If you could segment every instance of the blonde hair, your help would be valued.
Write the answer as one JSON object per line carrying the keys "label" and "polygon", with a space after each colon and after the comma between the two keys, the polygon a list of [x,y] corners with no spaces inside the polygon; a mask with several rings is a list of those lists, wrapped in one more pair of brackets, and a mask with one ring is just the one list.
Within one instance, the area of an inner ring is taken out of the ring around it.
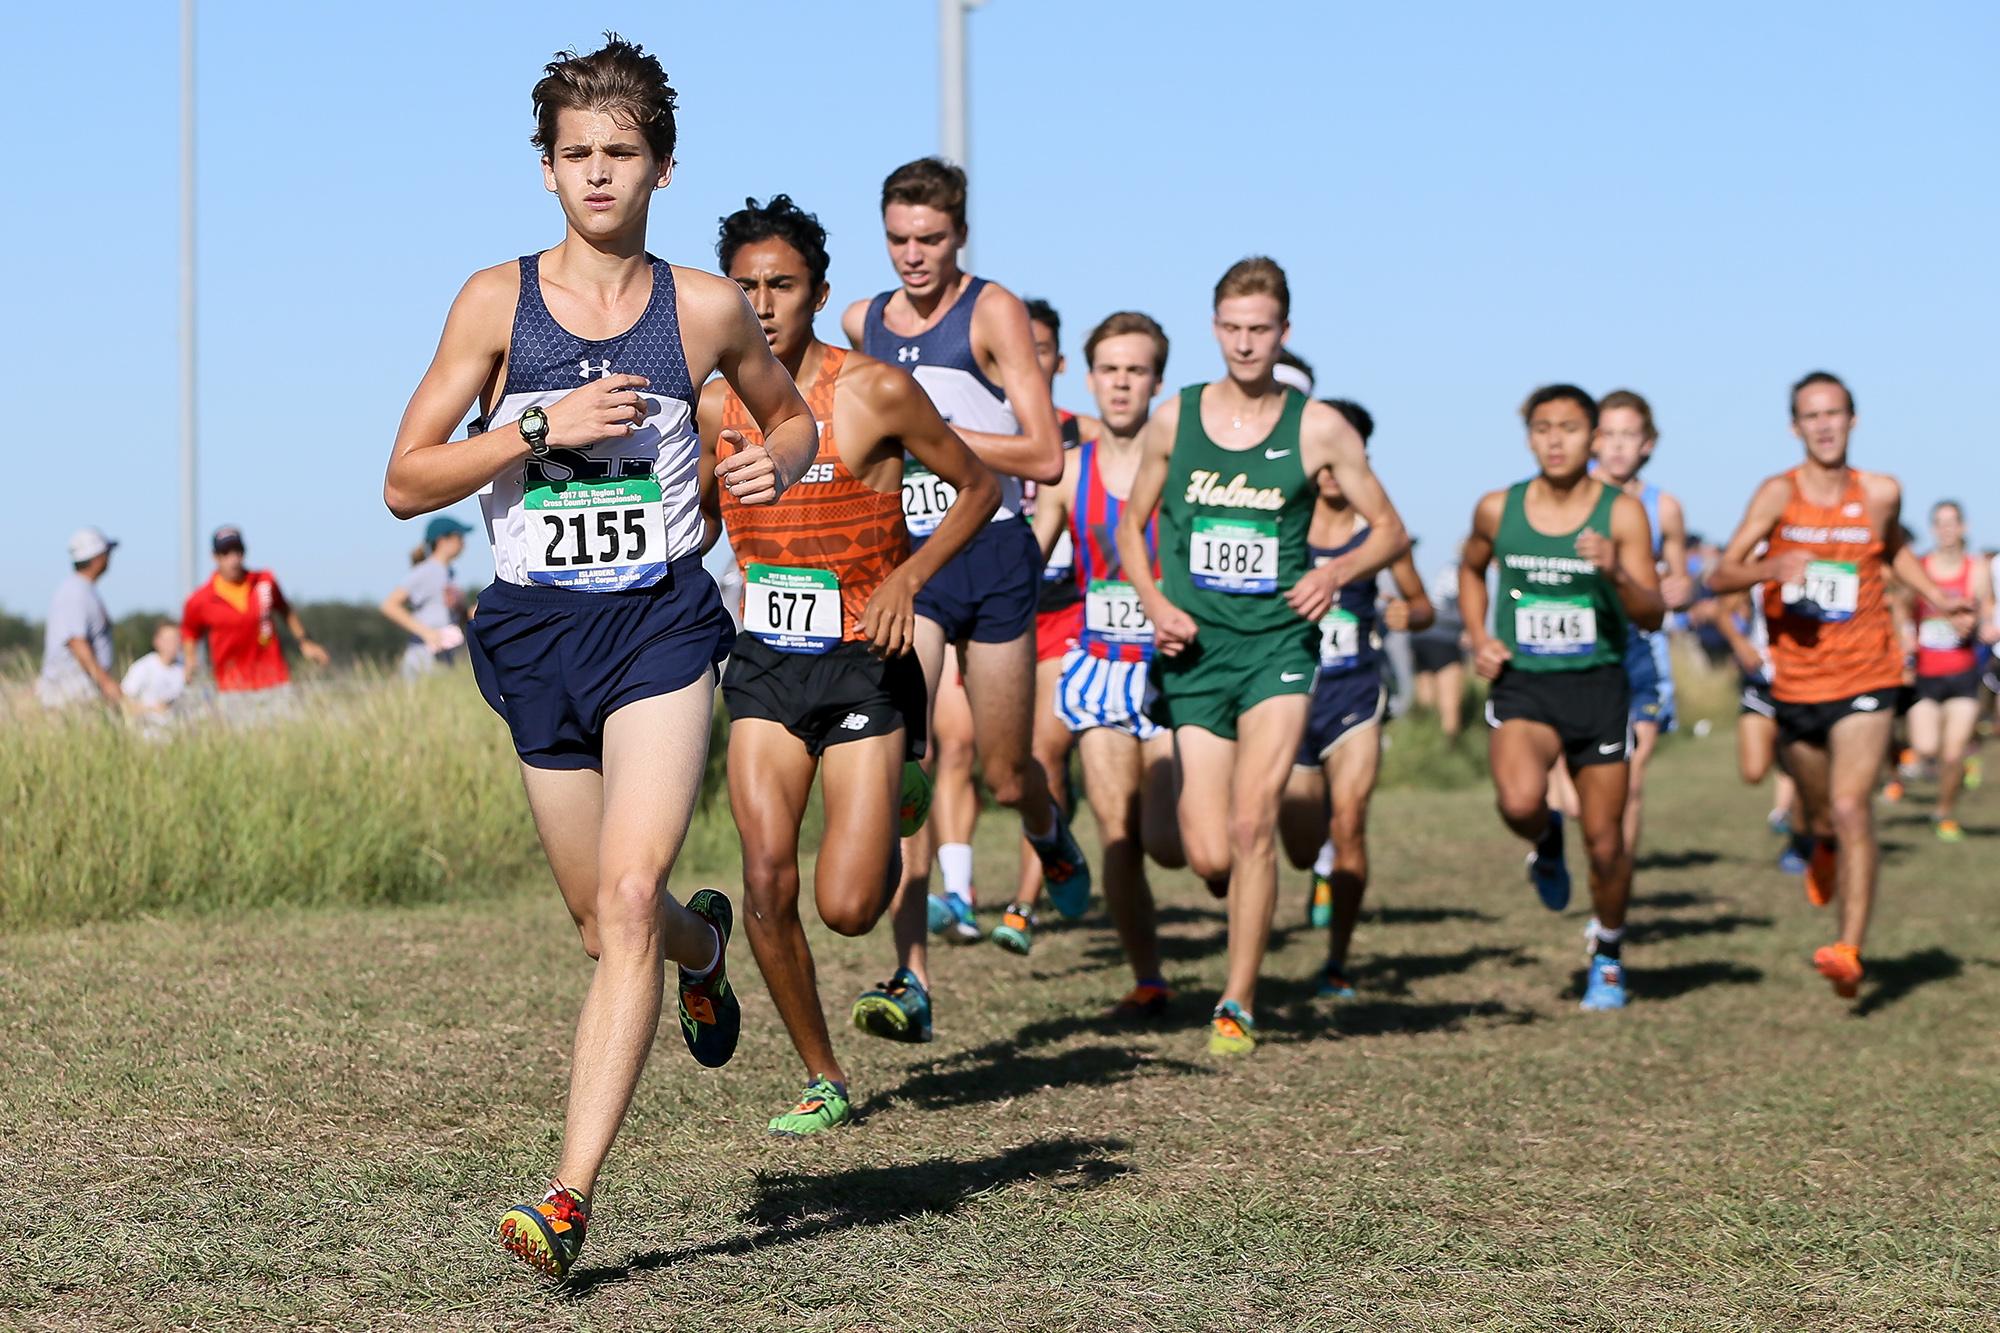
{"label": "blonde hair", "polygon": [[1280,320],[1288,320],[1290,296],[1288,283],[1284,270],[1273,260],[1264,256],[1253,256],[1240,260],[1231,266],[1217,283],[1214,292],[1214,304],[1218,306],[1222,300],[1232,297],[1254,295],[1267,295],[1276,299],[1280,307]]}
{"label": "blonde hair", "polygon": [[1650,444],[1659,438],[1651,408],[1646,399],[1636,392],[1620,389],[1606,394],[1598,403],[1599,414],[1615,409],[1622,408],[1635,411],[1641,418],[1644,439]]}

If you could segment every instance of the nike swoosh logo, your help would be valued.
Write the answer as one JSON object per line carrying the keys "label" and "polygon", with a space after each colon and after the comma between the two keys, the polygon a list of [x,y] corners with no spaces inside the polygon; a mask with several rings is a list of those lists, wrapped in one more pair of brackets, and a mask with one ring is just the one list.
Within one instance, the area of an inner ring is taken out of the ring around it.
{"label": "nike swoosh logo", "polygon": [[1280,678],[1282,682],[1291,683],[1299,681],[1304,679],[1304,673],[1299,673],[1281,672]]}
{"label": "nike swoosh logo", "polygon": [[1603,744],[1598,747],[1600,754],[1608,755],[1622,751],[1624,748],[1623,742],[1617,743]]}
{"label": "nike swoosh logo", "polygon": [[1268,460],[1274,460],[1283,458],[1289,456],[1292,451],[1288,449],[1283,450],[1273,451],[1267,448],[1264,452],[1264,457]]}

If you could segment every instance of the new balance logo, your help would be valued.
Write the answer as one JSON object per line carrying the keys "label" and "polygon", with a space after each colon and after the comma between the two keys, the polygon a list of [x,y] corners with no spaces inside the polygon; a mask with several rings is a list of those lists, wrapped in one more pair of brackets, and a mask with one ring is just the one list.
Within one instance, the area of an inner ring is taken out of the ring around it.
{"label": "new balance logo", "polygon": [[870,720],[867,715],[859,713],[849,713],[843,720],[840,725],[843,730],[858,731],[864,729],[868,724]]}
{"label": "new balance logo", "polygon": [[1854,711],[1873,712],[1880,708],[1880,701],[1874,695],[1862,695],[1853,699],[1851,706]]}
{"label": "new balance logo", "polygon": [[920,360],[921,347],[913,345],[905,345],[898,348],[897,353],[897,360],[902,363],[914,362]]}
{"label": "new balance logo", "polygon": [[611,363],[608,358],[603,358],[594,363],[590,359],[586,358],[579,361],[579,377],[585,379],[595,376],[600,378],[607,377],[611,372]]}

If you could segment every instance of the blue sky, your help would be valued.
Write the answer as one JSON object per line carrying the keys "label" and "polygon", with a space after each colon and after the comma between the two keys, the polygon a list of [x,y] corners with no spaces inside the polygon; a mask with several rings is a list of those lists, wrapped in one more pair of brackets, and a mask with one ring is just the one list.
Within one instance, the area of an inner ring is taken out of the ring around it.
{"label": "blue sky", "polygon": [[[1984,409],[1995,385],[2000,177],[1992,166],[2000,8],[1975,4],[1372,6],[995,0],[971,17],[973,240],[978,271],[1060,307],[1072,347],[1103,313],[1134,306],[1159,316],[1174,339],[1170,385],[1216,374],[1207,296],[1230,261],[1264,251],[1287,265],[1294,289],[1293,345],[1319,368],[1321,390],[1359,398],[1377,415],[1376,464],[1433,565],[1460,536],[1477,494],[1526,471],[1514,408],[1532,386],[1555,379],[1645,391],[1664,431],[1655,477],[1685,498],[1694,526],[1722,534],[1759,476],[1792,463],[1784,387],[1807,368],[1838,369],[1860,397],[1857,463],[1898,471],[1914,508],[1946,493],[1964,496],[1975,541],[2000,542],[2000,470]],[[529,89],[550,52],[612,27],[660,52],[682,97],[680,171],[654,210],[654,251],[710,266],[715,219],[749,196],[787,190],[832,230],[834,309],[889,284],[874,195],[887,169],[936,145],[935,4],[917,0],[831,6],[796,3],[528,5],[210,3],[200,34],[202,528],[235,521],[296,598],[378,598],[399,574],[419,526],[394,521],[378,496],[388,445],[454,292],[472,269],[558,241],[562,224],[529,148]],[[95,484],[19,486],[0,606],[38,616],[65,564],[65,534],[93,521],[126,543],[104,590],[114,612],[177,603],[177,86],[175,5],[126,1],[109,9],[33,6],[9,19],[22,166],[4,226],[12,262],[0,357],[19,372],[12,458],[51,458]],[[476,540],[461,572],[483,580],[491,566]],[[1074,368],[1058,401],[1088,405]]]}

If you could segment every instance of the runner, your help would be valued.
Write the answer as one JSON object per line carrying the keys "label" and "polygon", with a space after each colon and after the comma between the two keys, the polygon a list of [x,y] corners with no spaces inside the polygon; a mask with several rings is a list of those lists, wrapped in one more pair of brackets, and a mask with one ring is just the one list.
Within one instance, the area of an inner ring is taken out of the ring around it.
{"label": "runner", "polygon": [[[1123,571],[1114,534],[1141,457],[1139,437],[1164,372],[1169,341],[1157,322],[1138,312],[1118,312],[1097,325],[1085,343],[1089,380],[1103,424],[1071,456],[1062,482],[1039,495],[1034,528],[1043,551],[1053,551],[1065,534],[1075,554],[1074,578],[1086,601],[1079,642],[1063,656],[1053,709],[1064,727],[1078,737],[1085,789],[1100,834],[1105,898],[1136,984],[1111,1013],[1120,1020],[1154,1019],[1165,1013],[1171,997],[1162,972],[1153,897],[1143,871],[1147,853],[1166,866],[1185,865],[1176,826],[1172,737],[1144,715],[1142,703],[1153,644],[1150,626]],[[1017,931],[1026,952],[1034,901],[1027,898],[1012,905],[1000,929]]]}
{"label": "runner", "polygon": [[[1319,668],[1306,728],[1284,792],[1279,828],[1293,867],[1312,871],[1308,919],[1314,929],[1330,929],[1328,958],[1317,979],[1318,996],[1344,1000],[1355,995],[1345,963],[1369,877],[1366,837],[1367,811],[1378,773],[1387,700],[1381,632],[1390,628],[1413,633],[1429,627],[1436,615],[1410,553],[1405,551],[1387,570],[1395,595],[1379,609],[1375,581],[1345,584],[1319,625]],[[1328,469],[1321,470],[1309,534],[1309,559],[1316,568],[1358,549],[1369,533]],[[1366,444],[1373,432],[1373,416],[1352,400],[1327,399]]]}
{"label": "runner", "polygon": [[1816,951],[1814,964],[1843,999],[1856,995],[1865,970],[1860,955],[1875,894],[1879,856],[1870,804],[1892,734],[1895,693],[1902,687],[1902,656],[1884,591],[1889,570],[1966,633],[1973,622],[1970,604],[1942,593],[1901,538],[1899,483],[1890,475],[1851,468],[1848,443],[1856,420],[1852,395],[1840,378],[1814,371],[1792,386],[1792,428],[1805,447],[1803,464],[1761,483],[1709,582],[1719,594],[1762,585],[1773,667],[1772,692],[1784,764],[1795,780],[1814,849],[1804,879],[1808,900],[1821,907],[1841,898],[1839,940]]}
{"label": "runner", "polygon": [[1770,693],[1771,667],[1768,635],[1760,604],[1761,589],[1724,595],[1714,625],[1737,661],[1740,679],[1739,712],[1736,732],[1740,779],[1754,787],[1776,768],[1773,801],[1766,823],[1787,842],[1778,862],[1779,868],[1787,874],[1804,874],[1811,854],[1811,837],[1798,813],[1796,788],[1778,751],[1777,706]]}
{"label": "runner", "polygon": [[[557,1279],[570,1271],[585,1237],[594,1187],[645,1064],[659,1022],[665,961],[679,964],[679,1027],[692,1056],[705,1067],[726,1063],[735,1048],[741,1013],[724,964],[734,914],[726,896],[704,888],[682,905],[664,890],[701,788],[716,669],[728,652],[732,625],[701,557],[715,535],[702,492],[720,483],[740,504],[771,504],[810,466],[816,447],[813,421],[734,282],[654,258],[644,248],[650,202],[672,177],[675,96],[657,59],[614,35],[592,55],[559,54],[532,93],[544,186],[559,198],[566,226],[559,245],[476,273],[456,298],[435,358],[405,413],[385,480],[385,500],[401,519],[442,509],[480,493],[497,575],[482,597],[468,639],[480,690],[509,725],[540,841],[595,969],[576,1025],[564,1137],[556,1176],[544,1198],[507,1211],[497,1230],[505,1248]],[[718,371],[744,399],[767,444],[725,437],[735,452],[708,474],[695,428],[695,387]],[[540,978],[521,976],[516,1011],[534,1015],[554,999]],[[487,429],[466,440],[449,439],[477,398]]]}
{"label": "runner", "polygon": [[248,724],[289,710],[293,704],[289,671],[276,630],[281,619],[296,640],[301,655],[316,666],[326,666],[330,656],[310,635],[270,571],[248,569],[246,548],[240,528],[224,524],[211,535],[216,569],[210,580],[193,591],[184,603],[181,620],[188,684],[197,680],[201,646],[206,645],[218,706],[227,721]]}
{"label": "runner", "polygon": [[[1628,623],[1657,630],[1664,612],[1645,512],[1639,502],[1589,474],[1590,445],[1599,421],[1598,407],[1586,392],[1568,384],[1537,388],[1521,409],[1539,472],[1534,478],[1481,497],[1461,563],[1460,598],[1479,676],[1493,682],[1487,705],[1491,767],[1501,819],[1536,849],[1529,857],[1530,878],[1546,908],[1563,911],[1572,892],[1563,843],[1564,819],[1549,806],[1551,767],[1564,758],[1573,782],[1589,860],[1593,917],[1586,931],[1590,962],[1581,1007],[1586,1010],[1622,1009],[1628,997],[1621,951],[1633,866],[1622,835],[1630,745],[1628,684],[1623,665]],[[1497,605],[1488,625],[1487,569],[1498,558]]]}
{"label": "runner", "polygon": [[[742,623],[722,684],[731,719],[727,768],[731,806],[742,844],[750,942],[780,1016],[806,1068],[807,1087],[795,1108],[769,1122],[776,1136],[803,1137],[846,1123],[852,1112],[846,1074],[835,1055],[818,994],[813,958],[799,918],[799,836],[817,770],[823,769],[824,818],[812,889],[822,922],[840,935],[865,935],[887,909],[899,875],[897,837],[905,763],[924,753],[925,688],[914,648],[914,596],[929,576],[976,535],[998,501],[998,488],[911,379],[866,356],[818,342],[813,319],[828,298],[826,234],[816,219],[780,194],[722,219],[717,253],[723,270],[744,289],[779,362],[792,374],[819,424],[819,452],[811,468],[775,505],[746,506],[724,493],[720,511],[744,579]],[[957,492],[931,540],[912,554],[900,507],[904,449]],[[725,382],[713,381],[703,390],[698,417],[703,443],[725,460],[762,437],[741,399]],[[915,933],[921,933],[922,899],[908,894]]]}
{"label": "runner", "polygon": [[1920,561],[1925,572],[1947,596],[1972,603],[1977,613],[1975,629],[1966,633],[1935,604],[1920,597],[1917,603],[1914,642],[1916,678],[1915,699],[1908,713],[1908,736],[1919,761],[1935,767],[1938,793],[1933,819],[1937,837],[1944,842],[1961,842],[1965,835],[1956,818],[1956,800],[1968,777],[1967,758],[1980,711],[1978,645],[1994,642],[1994,594],[1988,566],[1965,551],[1963,511],[1957,501],[1945,500],[1933,506],[1930,517],[1935,548]]}
{"label": "runner", "polygon": [[[851,345],[911,373],[974,453],[997,475],[1002,498],[993,518],[967,548],[940,567],[916,597],[918,651],[934,697],[950,644],[965,682],[981,774],[995,801],[1018,812],[1057,908],[1067,917],[1081,916],[1090,901],[1090,874],[1042,768],[1031,753],[1036,599],[1042,561],[1022,512],[1021,479],[1054,484],[1062,472],[1062,446],[1046,379],[1035,361],[1032,332],[1023,302],[1004,288],[959,270],[957,256],[966,239],[964,172],[934,157],[899,166],[883,183],[881,205],[887,248],[902,285],[846,309],[842,325]],[[924,936],[908,937],[905,912],[894,914],[901,964],[892,979],[857,1003],[855,1021],[877,1035],[912,1041],[929,1032],[929,983]],[[952,497],[950,485],[914,463],[904,467],[903,507],[913,543],[933,534]],[[900,894],[927,894],[930,854],[927,838],[906,842]]]}
{"label": "runner", "polygon": [[1447,740],[1455,742],[1463,729],[1465,630],[1458,603],[1458,562],[1453,558],[1439,568],[1427,585],[1427,595],[1436,615],[1428,630],[1411,633],[1413,665],[1413,702],[1436,711],[1440,729]]}
{"label": "runner", "polygon": [[427,524],[423,546],[413,552],[410,570],[378,607],[382,615],[410,635],[399,670],[405,678],[415,678],[440,667],[455,664],[464,641],[465,604],[463,594],[454,580],[451,565],[462,553],[470,528],[451,517],[440,515]]}
{"label": "runner", "polygon": [[[1318,625],[1343,585],[1365,582],[1409,548],[1404,526],[1369,467],[1361,439],[1336,410],[1278,384],[1272,373],[1289,326],[1289,290],[1282,268],[1261,256],[1232,265],[1214,289],[1214,329],[1228,372],[1216,383],[1191,385],[1156,411],[1142,433],[1143,456],[1117,527],[1118,558],[1155,630],[1150,717],[1174,730],[1180,782],[1178,819],[1189,862],[1214,893],[1227,896],[1229,977],[1212,1017],[1209,1050],[1223,1056],[1255,1048],[1254,998],[1277,895],[1275,829],[1279,799],[1304,732],[1318,653]],[[1371,530],[1359,548],[1309,570],[1308,536],[1321,470],[1327,468]],[[1159,580],[1154,579],[1146,534],[1157,510]]]}
{"label": "runner", "polygon": [[[1649,403],[1635,391],[1619,389],[1599,401],[1599,422],[1593,442],[1594,471],[1600,478],[1642,503],[1652,535],[1655,565],[1663,568],[1659,581],[1660,594],[1670,613],[1692,603],[1694,585],[1689,573],[1685,518],[1679,499],[1640,477],[1656,450],[1659,437]],[[1670,639],[1665,629],[1647,630],[1629,624],[1624,660],[1629,685],[1633,746],[1628,762],[1629,786],[1623,829],[1626,854],[1636,860],[1641,836],[1646,774],[1660,735],[1675,730],[1676,715]]]}

